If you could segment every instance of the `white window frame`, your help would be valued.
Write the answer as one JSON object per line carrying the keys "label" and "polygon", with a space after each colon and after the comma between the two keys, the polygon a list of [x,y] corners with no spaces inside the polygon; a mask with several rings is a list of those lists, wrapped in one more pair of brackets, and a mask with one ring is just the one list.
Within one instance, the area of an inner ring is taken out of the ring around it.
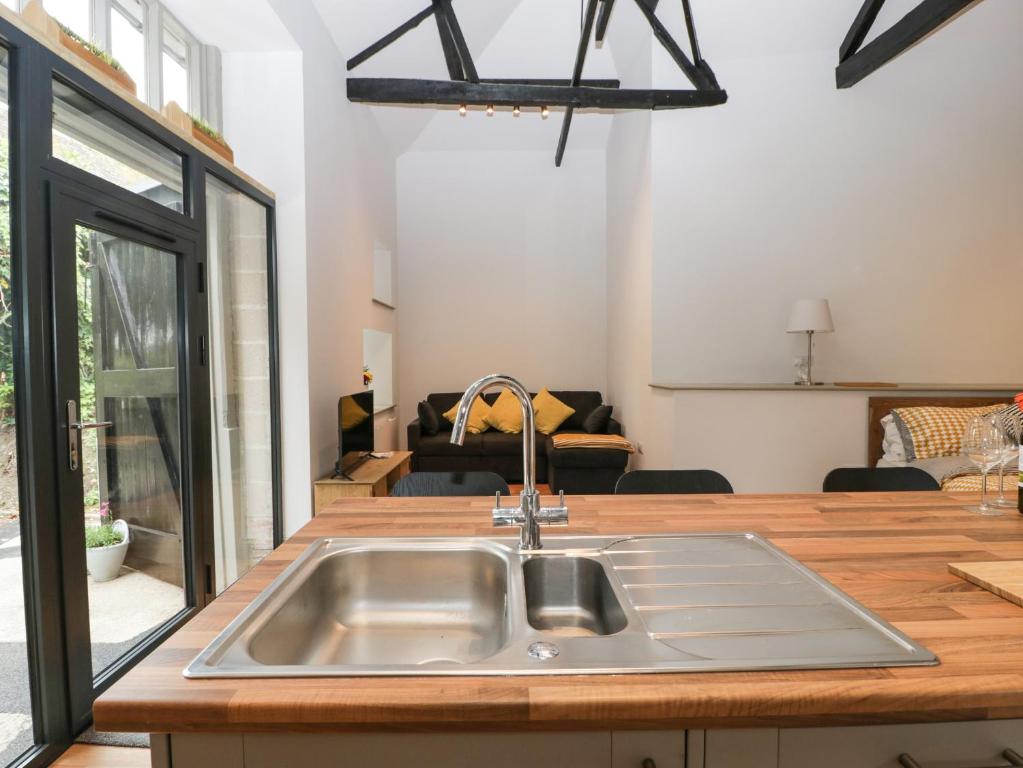
{"label": "white window frame", "polygon": [[[143,27],[145,51],[147,103],[159,112],[163,110],[163,74],[162,70],[163,30],[167,29],[186,43],[189,96],[189,112],[202,118],[218,130],[222,129],[222,101],[220,51],[214,46],[203,44],[157,0],[140,0],[143,7]],[[87,0],[90,4],[91,40],[110,54],[111,50],[110,30],[111,16],[116,0]],[[31,0],[16,0],[15,5],[19,13]]]}

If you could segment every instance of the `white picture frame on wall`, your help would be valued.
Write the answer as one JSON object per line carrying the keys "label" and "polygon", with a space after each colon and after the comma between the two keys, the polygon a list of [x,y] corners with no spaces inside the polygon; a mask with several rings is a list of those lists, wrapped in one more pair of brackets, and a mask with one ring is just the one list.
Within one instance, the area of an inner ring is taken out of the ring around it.
{"label": "white picture frame on wall", "polygon": [[394,280],[394,256],[392,251],[378,243],[374,246],[373,263],[373,287],[372,300],[376,303],[393,309],[397,308],[396,302]]}

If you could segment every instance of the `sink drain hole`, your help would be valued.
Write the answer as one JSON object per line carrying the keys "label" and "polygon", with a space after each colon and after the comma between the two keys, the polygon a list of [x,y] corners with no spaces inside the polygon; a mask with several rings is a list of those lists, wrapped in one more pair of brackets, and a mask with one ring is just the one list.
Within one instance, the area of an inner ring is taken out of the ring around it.
{"label": "sink drain hole", "polygon": [[557,645],[547,642],[535,642],[528,646],[527,652],[530,657],[537,660],[548,660],[556,657],[560,654],[560,650]]}

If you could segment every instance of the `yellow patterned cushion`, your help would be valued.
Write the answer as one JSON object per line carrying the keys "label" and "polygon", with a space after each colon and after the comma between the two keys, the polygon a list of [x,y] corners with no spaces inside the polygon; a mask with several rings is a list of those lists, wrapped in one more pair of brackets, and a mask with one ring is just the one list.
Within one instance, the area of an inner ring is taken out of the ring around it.
{"label": "yellow patterned cushion", "polygon": [[[490,410],[490,406],[480,397],[478,396],[470,409],[466,428],[469,433],[478,434],[485,432],[489,427],[486,418]],[[446,412],[442,415],[450,422],[454,424],[458,408],[461,401],[459,401]]]}
{"label": "yellow patterned cushion", "polygon": [[[982,476],[973,474],[957,476],[942,482],[942,490],[948,492],[980,492],[982,488]],[[1015,473],[1007,473],[1004,480],[1004,489],[1007,496],[1014,496],[1017,492],[1017,482]],[[988,493],[997,495],[999,491],[999,480],[996,472],[990,475],[988,479]]]}
{"label": "yellow patterned cushion", "polygon": [[522,407],[518,399],[508,389],[504,389],[491,407],[485,418],[488,425],[502,432],[509,434],[520,434],[523,430]]}
{"label": "yellow patterned cushion", "polygon": [[1005,405],[992,405],[980,407],[959,408],[932,406],[922,406],[893,409],[892,413],[903,437],[908,461],[947,456],[955,456],[962,453],[962,439],[964,430],[971,419],[1003,409]]}
{"label": "yellow patterned cushion", "polygon": [[534,398],[532,402],[535,414],[536,430],[544,434],[549,435],[554,432],[571,416],[575,413],[575,409],[568,406],[552,395],[545,386]]}

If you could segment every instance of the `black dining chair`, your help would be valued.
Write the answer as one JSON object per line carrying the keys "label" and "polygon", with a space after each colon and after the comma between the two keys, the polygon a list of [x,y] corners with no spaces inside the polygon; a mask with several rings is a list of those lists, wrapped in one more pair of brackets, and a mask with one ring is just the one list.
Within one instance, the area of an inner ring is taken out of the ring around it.
{"label": "black dining chair", "polygon": [[890,492],[935,491],[940,490],[940,485],[931,475],[920,469],[912,467],[893,467],[871,468],[838,468],[829,472],[823,483],[823,491],[852,493],[859,492]]}
{"label": "black dining chair", "polygon": [[497,473],[479,471],[477,472],[413,472],[400,479],[389,494],[393,497],[469,496],[494,496],[498,491],[503,495],[509,495],[509,486]]}
{"label": "black dining chair", "polygon": [[712,470],[636,470],[622,475],[617,481],[614,494],[733,494],[733,488],[729,481],[721,474]]}

